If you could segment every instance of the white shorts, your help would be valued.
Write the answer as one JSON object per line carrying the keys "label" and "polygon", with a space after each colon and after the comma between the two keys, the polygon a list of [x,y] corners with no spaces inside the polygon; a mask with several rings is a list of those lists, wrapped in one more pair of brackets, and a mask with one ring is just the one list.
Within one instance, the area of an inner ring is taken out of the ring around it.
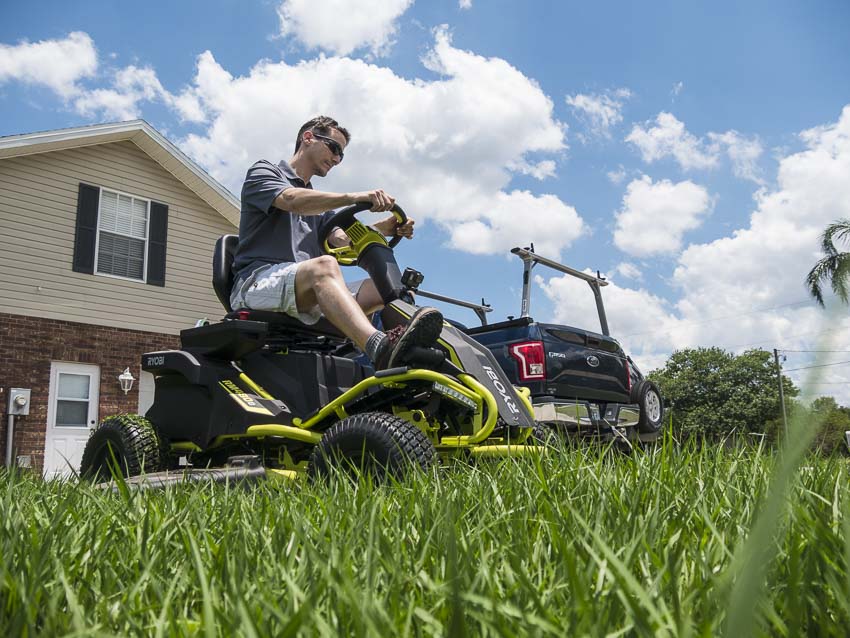
{"label": "white shorts", "polygon": [[[317,304],[305,312],[299,312],[297,308],[295,289],[295,280],[299,262],[293,263],[270,264],[254,270],[248,278],[244,280],[240,286],[235,286],[231,294],[231,306],[234,311],[244,309],[279,312],[289,315],[308,325],[314,324],[323,316]],[[346,283],[347,287],[355,298],[365,279]]]}

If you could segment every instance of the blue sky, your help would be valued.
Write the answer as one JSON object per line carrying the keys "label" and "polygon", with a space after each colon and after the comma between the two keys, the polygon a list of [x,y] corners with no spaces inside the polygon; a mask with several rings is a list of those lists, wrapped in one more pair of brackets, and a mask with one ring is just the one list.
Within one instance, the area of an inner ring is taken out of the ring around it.
{"label": "blue sky", "polygon": [[[519,313],[520,261],[507,255],[511,246],[534,243],[540,253],[581,269],[601,270],[613,283],[604,290],[612,332],[645,370],[661,365],[672,349],[705,345],[786,349],[789,369],[815,364],[813,349],[850,350],[850,322],[845,309],[827,313],[810,304],[801,280],[819,255],[817,236],[827,222],[850,215],[850,10],[848,2],[518,2],[471,0],[269,0],[257,3],[189,0],[174,3],[48,2],[0,6],[0,136],[140,117],[151,123],[237,194],[246,167],[257,158],[289,158],[297,125],[320,111],[335,116],[354,133],[345,162],[316,187],[343,191],[385,187],[419,223],[417,238],[398,249],[400,262],[426,272],[425,289],[473,300],[484,296],[494,307],[493,320]],[[594,328],[597,324],[588,288],[538,267],[531,313],[537,318]],[[828,366],[814,388],[850,404],[850,366]],[[839,352],[820,355],[819,364],[849,358]],[[455,317],[474,324],[473,316],[453,309]]]}

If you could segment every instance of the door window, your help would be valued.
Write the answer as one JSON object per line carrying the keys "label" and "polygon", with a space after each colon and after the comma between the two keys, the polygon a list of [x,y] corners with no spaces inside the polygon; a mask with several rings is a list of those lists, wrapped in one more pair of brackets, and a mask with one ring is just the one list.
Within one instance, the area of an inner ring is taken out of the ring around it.
{"label": "door window", "polygon": [[55,427],[87,427],[90,401],[90,375],[60,373],[58,375]]}

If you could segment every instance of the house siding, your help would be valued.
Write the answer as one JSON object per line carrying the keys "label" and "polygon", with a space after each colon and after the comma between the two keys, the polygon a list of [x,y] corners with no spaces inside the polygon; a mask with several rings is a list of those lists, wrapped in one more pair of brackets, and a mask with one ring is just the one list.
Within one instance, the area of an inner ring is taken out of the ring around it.
{"label": "house siding", "polygon": [[[125,141],[4,159],[0,159],[0,277],[0,312],[27,316],[174,335],[203,317],[216,318],[224,313],[211,287],[211,258],[215,240],[224,233],[236,233],[236,228],[130,141]],[[166,279],[164,288],[110,277],[77,273],[72,270],[78,186],[82,182],[164,203],[169,207]]]}
{"label": "house siding", "polygon": [[[28,388],[32,390],[29,416],[16,417],[13,449],[16,458],[27,457],[32,468],[39,473],[43,470],[51,362],[70,362],[100,366],[99,407],[99,422],[108,416],[125,412],[135,413],[139,402],[140,356],[146,352],[179,348],[179,338],[171,335],[43,318],[0,313],[0,404],[7,406],[9,388]],[[125,395],[120,388],[118,377],[127,366],[137,380],[130,392]],[[0,459],[5,459],[8,421],[4,418],[0,430]]]}

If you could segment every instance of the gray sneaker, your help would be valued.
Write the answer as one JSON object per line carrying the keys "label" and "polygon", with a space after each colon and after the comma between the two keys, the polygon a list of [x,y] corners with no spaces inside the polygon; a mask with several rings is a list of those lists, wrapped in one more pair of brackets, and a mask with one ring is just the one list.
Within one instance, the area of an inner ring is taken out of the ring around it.
{"label": "gray sneaker", "polygon": [[386,332],[388,344],[378,356],[375,362],[376,369],[381,370],[400,366],[404,364],[411,350],[418,347],[431,347],[435,345],[442,331],[443,316],[437,309],[429,307],[422,307],[415,312],[406,326],[398,326]]}

